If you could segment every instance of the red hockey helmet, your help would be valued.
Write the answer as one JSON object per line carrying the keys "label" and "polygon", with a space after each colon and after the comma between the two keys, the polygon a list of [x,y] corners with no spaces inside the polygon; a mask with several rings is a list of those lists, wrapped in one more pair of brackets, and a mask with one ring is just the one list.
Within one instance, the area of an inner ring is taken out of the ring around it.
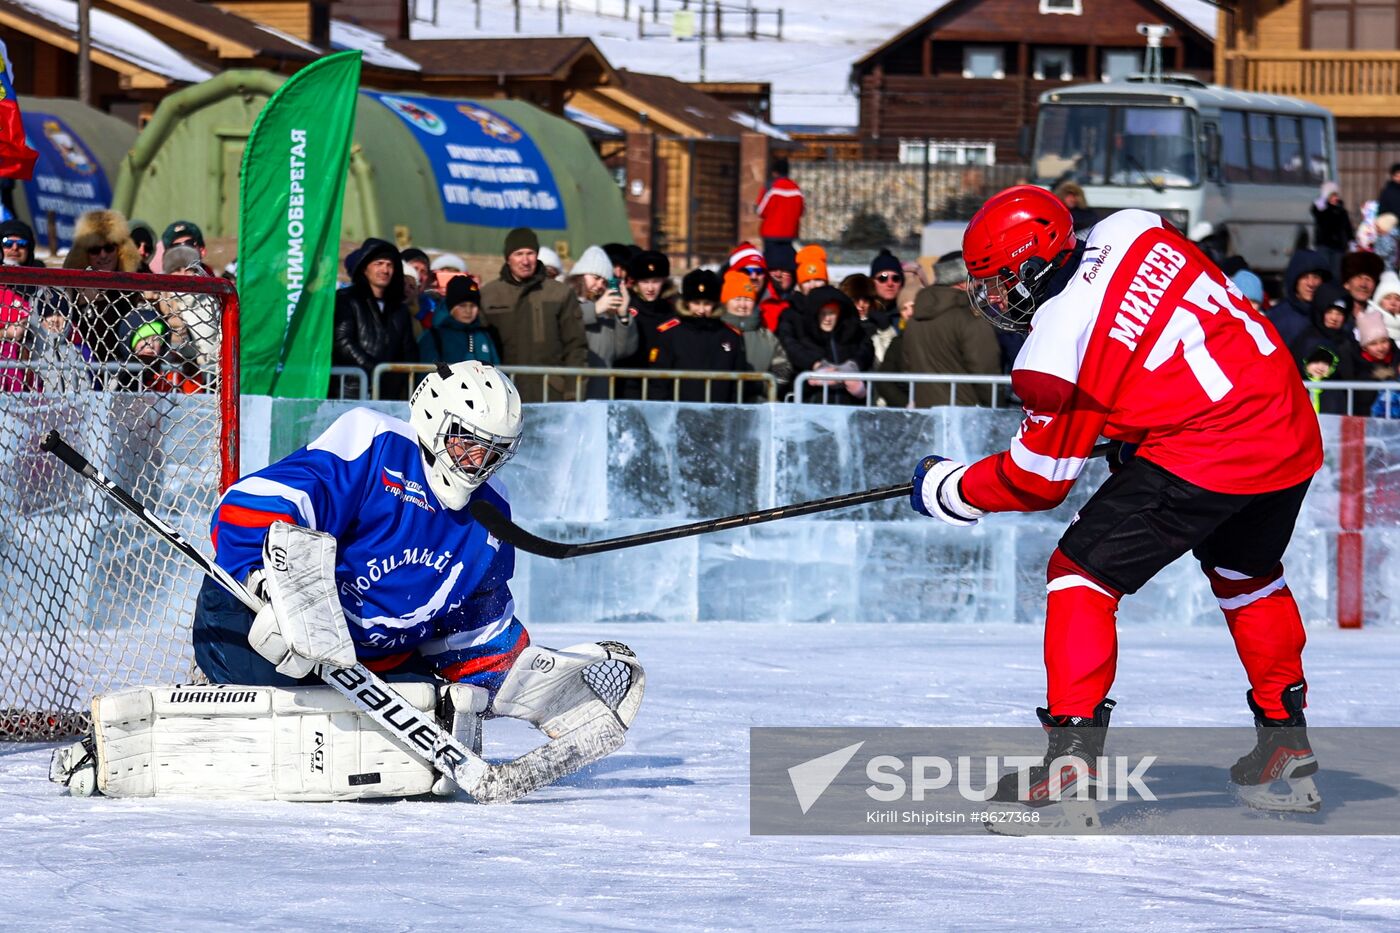
{"label": "red hockey helmet", "polygon": [[997,327],[1011,331],[1026,331],[1051,277],[1068,261],[1076,245],[1072,217],[1063,203],[1051,193],[1035,185],[1017,185],[992,196],[971,219],[963,238],[963,255],[972,283],[969,294],[974,309]]}

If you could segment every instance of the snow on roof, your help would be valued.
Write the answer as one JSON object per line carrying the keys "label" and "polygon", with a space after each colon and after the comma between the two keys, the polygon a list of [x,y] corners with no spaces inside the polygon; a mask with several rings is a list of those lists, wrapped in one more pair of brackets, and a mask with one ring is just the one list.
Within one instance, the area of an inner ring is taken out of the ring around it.
{"label": "snow on roof", "polygon": [[368,64],[384,67],[421,72],[422,66],[407,56],[386,47],[386,40],[384,36],[372,30],[340,20],[331,19],[330,42],[332,48],[336,50],[358,49],[363,53],[363,61]]}
{"label": "snow on roof", "polygon": [[566,104],[564,110],[565,117],[580,126],[608,136],[620,137],[625,135],[624,131],[620,128],[578,108]]}
{"label": "snow on roof", "polygon": [[[194,83],[208,79],[214,74],[138,26],[109,12],[94,8],[90,12],[89,27],[93,48],[128,62],[150,72],[177,81]],[[9,0],[15,5],[77,35],[77,3],[72,0]]]}
{"label": "snow on roof", "polygon": [[783,131],[761,119],[740,111],[735,111],[729,118],[735,122],[748,129],[785,141],[790,141],[791,137]]}
{"label": "snow on roof", "polygon": [[1216,39],[1216,21],[1217,8],[1214,4],[1201,0],[1158,0],[1164,5],[1186,20],[1211,39]]}
{"label": "snow on roof", "polygon": [[299,47],[319,56],[324,50],[295,36],[261,23],[253,23],[257,28],[283,41]]}

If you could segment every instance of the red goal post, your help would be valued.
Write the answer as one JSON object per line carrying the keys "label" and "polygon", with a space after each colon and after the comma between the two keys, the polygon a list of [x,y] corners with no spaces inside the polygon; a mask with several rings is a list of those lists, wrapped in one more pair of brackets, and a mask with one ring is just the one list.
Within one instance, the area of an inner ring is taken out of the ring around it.
{"label": "red goal post", "polygon": [[0,593],[0,740],[43,741],[83,730],[91,697],[126,685],[186,681],[194,671],[189,627],[201,577],[137,519],[112,505],[37,445],[46,431],[56,429],[92,463],[195,543],[208,541],[209,520],[221,492],[238,477],[239,427],[238,304],[233,283],[211,276],[135,274],[0,266]]}

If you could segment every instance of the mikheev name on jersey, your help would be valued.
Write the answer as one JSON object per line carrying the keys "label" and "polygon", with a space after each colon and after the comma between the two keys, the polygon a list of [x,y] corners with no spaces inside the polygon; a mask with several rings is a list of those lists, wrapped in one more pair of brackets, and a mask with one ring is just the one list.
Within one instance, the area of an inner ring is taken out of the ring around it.
{"label": "mikheev name on jersey", "polygon": [[1152,247],[1135,273],[1122,301],[1108,337],[1119,342],[1133,352],[1137,351],[1137,341],[1143,334],[1166,291],[1187,262],[1186,256],[1166,243],[1158,243]]}

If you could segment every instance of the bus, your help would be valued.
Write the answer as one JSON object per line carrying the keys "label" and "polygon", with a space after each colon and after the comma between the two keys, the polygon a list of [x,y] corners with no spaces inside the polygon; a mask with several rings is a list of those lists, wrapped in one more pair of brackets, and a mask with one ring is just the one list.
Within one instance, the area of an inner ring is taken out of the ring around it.
{"label": "bus", "polygon": [[1307,244],[1312,225],[1309,209],[1323,182],[1337,179],[1334,117],[1325,108],[1290,97],[1246,92],[1205,84],[1191,77],[1168,75],[1062,88],[1041,95],[1031,162],[1033,181],[1050,189],[1069,179],[1082,186],[1089,207],[1100,212],[1136,207],[1157,213],[1193,239],[1228,237],[1228,253],[1242,255],[1257,272],[1282,273],[1294,249]]}

